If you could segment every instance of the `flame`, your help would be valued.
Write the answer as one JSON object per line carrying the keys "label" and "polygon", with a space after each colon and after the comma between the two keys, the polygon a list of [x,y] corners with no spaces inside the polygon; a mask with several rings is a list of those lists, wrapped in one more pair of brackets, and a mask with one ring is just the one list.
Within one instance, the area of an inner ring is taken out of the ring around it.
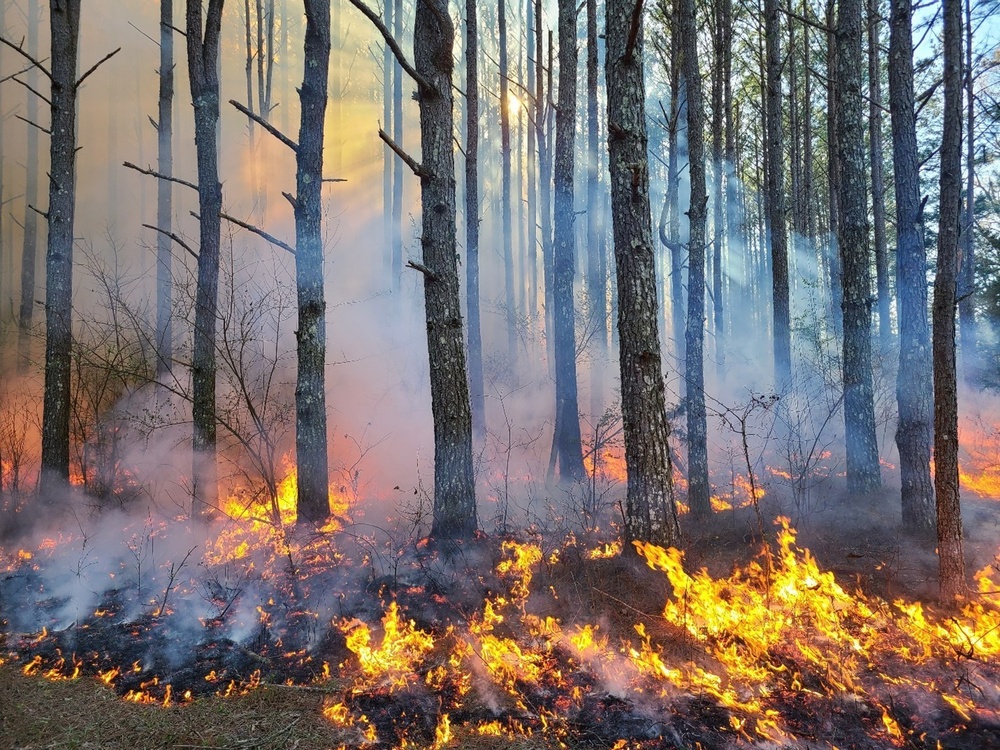
{"label": "flame", "polygon": [[391,689],[403,689],[412,680],[418,664],[435,645],[431,635],[417,628],[414,622],[401,619],[397,603],[392,601],[382,620],[383,636],[380,646],[372,646],[371,631],[365,623],[355,620],[341,623],[339,627],[347,635],[347,648],[356,655],[366,680],[364,685],[386,684]]}

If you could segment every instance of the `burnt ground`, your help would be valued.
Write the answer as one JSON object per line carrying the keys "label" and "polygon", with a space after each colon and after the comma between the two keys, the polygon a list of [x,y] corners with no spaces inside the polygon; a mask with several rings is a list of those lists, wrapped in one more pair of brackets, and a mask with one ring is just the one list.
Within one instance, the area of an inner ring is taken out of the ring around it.
{"label": "burnt ground", "polygon": [[[356,591],[339,591],[339,615],[377,624],[379,612],[393,600],[417,626],[438,635],[438,643],[403,689],[368,684],[362,689],[335,666],[352,659],[342,632],[335,628],[316,636],[314,623],[293,608],[272,612],[268,623],[236,641],[212,621],[182,650],[166,620],[130,614],[122,591],[105,591],[99,609],[104,613],[38,638],[16,627],[19,591],[32,592],[31,573],[0,573],[0,618],[5,619],[7,663],[0,665],[0,748],[303,748],[433,746],[442,715],[451,717],[451,747],[705,748],[795,747],[863,750],[896,747],[959,750],[1000,748],[997,695],[982,695],[990,710],[967,718],[940,700],[929,703],[898,690],[876,698],[830,695],[823,675],[787,660],[802,684],[779,680],[762,707],[779,713],[788,740],[767,741],[757,729],[758,715],[727,707],[706,693],[680,691],[659,699],[648,684],[628,693],[614,688],[567,650],[557,647],[545,653],[542,679],[515,681],[517,699],[476,688],[466,695],[454,674],[429,688],[430,674],[448,660],[447,624],[462,625],[485,598],[508,592],[508,583],[489,572],[501,557],[498,537],[485,537],[454,558],[449,574],[428,563],[429,550],[400,565],[405,572],[389,578],[370,578]],[[634,626],[641,622],[662,646],[664,662],[713,666],[700,647],[662,621],[659,614],[672,589],[667,579],[630,557],[590,560],[583,540],[562,547],[558,560],[547,557],[536,566],[526,611],[558,618],[562,623],[597,622],[611,643],[636,640]],[[892,497],[888,493],[834,509],[816,509],[798,519],[799,539],[843,585],[884,599],[933,600],[936,563],[927,543],[901,536]],[[687,568],[706,567],[718,577],[753,560],[762,537],[755,515],[745,510],[720,513],[709,528],[685,527]],[[965,505],[970,557],[980,566],[990,563],[1000,527],[1000,503],[973,500]],[[966,672],[1000,690],[1000,664],[974,654],[931,665],[961,681]],[[68,681],[23,676],[23,666],[40,657],[41,668],[71,674],[76,660],[84,678]],[[322,708],[342,701],[357,724],[339,727],[323,717]],[[162,703],[166,683],[171,685],[174,706],[136,705],[120,699],[134,690]],[[91,677],[114,667],[123,668],[110,689]],[[476,728],[491,722],[503,728],[503,737],[482,736]],[[890,737],[883,724],[883,707],[903,734]],[[509,620],[497,632],[531,642]],[[342,578],[311,580],[317,589],[345,585]],[[362,727],[373,727],[378,739],[373,743],[362,737]],[[333,678],[323,680],[322,664],[333,665]]]}

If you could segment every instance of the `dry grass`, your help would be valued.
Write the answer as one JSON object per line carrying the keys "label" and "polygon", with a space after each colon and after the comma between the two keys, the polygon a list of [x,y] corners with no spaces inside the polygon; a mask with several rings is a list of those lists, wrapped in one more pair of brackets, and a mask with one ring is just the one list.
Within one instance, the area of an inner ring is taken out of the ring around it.
{"label": "dry grass", "polygon": [[[126,703],[105,687],[86,677],[72,681],[51,681],[43,678],[22,676],[16,663],[0,664],[0,750],[251,750],[323,750],[364,745],[357,731],[335,727],[320,713],[325,699],[324,692],[266,685],[239,697],[201,699],[185,705],[167,708]],[[449,745],[474,750],[541,750],[546,747],[541,740],[482,737],[459,730]]]}

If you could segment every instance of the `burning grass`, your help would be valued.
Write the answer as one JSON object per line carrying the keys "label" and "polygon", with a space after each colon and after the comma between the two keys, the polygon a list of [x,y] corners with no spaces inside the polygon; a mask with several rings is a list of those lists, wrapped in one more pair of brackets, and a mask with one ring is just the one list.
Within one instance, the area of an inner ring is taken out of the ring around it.
{"label": "burning grass", "polygon": [[0,665],[0,726],[10,747],[42,747],[66,741],[81,747],[407,747],[766,748],[989,748],[1000,744],[1000,575],[987,568],[978,577],[978,590],[959,612],[941,612],[905,592],[910,579],[900,576],[894,589],[845,574],[844,561],[874,569],[886,563],[851,551],[847,537],[823,546],[836,571],[801,546],[788,519],[779,519],[764,550],[759,530],[744,538],[751,511],[735,509],[713,527],[711,543],[698,544],[698,529],[689,528],[687,552],[639,544],[637,556],[612,537],[483,537],[460,547],[433,549],[407,533],[367,538],[342,508],[337,525],[309,537],[295,533],[280,503],[255,510],[239,503],[239,513],[204,530],[170,520],[132,519],[109,539],[67,534],[6,552],[0,569],[0,615],[4,620],[6,664]]}

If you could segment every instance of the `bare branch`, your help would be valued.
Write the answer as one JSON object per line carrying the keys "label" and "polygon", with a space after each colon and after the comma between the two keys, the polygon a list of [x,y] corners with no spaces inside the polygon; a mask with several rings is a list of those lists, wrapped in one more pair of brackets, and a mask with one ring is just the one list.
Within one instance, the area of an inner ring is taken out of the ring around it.
{"label": "bare branch", "polygon": [[225,213],[219,213],[220,217],[231,223],[236,225],[261,237],[269,243],[285,250],[295,257],[295,249],[286,243],[261,229],[240,220]]}
{"label": "bare branch", "polygon": [[7,46],[17,52],[35,67],[37,68],[52,81],[52,74],[44,65],[25,50],[23,48],[24,39],[18,46],[0,34],[0,43]]}
{"label": "bare branch", "polygon": [[179,184],[192,189],[198,192],[198,185],[179,178],[164,174],[148,168],[144,169],[130,162],[124,161],[123,166],[145,175],[156,177],[156,178]]}
{"label": "bare branch", "polygon": [[391,33],[386,27],[380,17],[362,0],[349,0],[355,7],[373,23],[382,36],[403,70],[422,88],[431,89],[432,87],[415,69],[408,61],[405,54]]}
{"label": "bare branch", "polygon": [[297,208],[297,202],[294,196],[287,192],[282,191],[282,196],[289,202],[293,209],[293,210]]}
{"label": "bare branch", "polygon": [[50,136],[52,131],[32,121],[25,118],[18,114],[15,114],[15,118],[21,120],[31,126],[36,128],[46,134]]}
{"label": "bare branch", "polygon": [[341,183],[346,182],[349,180],[346,178],[323,178],[321,182],[328,183]]}
{"label": "bare branch", "polygon": [[118,53],[121,49],[120,47],[106,55],[93,65],[76,81],[75,87],[78,89],[89,76],[96,71],[99,67]]}
{"label": "bare branch", "polygon": [[795,19],[826,34],[834,34],[835,30],[817,21],[796,13],[789,8],[779,7],[779,11],[785,14],[791,18]]}
{"label": "bare branch", "polygon": [[144,223],[140,226],[153,230],[166,236],[176,243],[192,256],[196,260],[198,259],[198,255],[186,242],[173,232],[163,229],[154,225]]}
{"label": "bare branch", "polygon": [[423,274],[428,281],[435,281],[439,279],[438,275],[419,262],[413,260],[409,260],[406,265],[410,268],[418,271]]}
{"label": "bare branch", "polygon": [[16,76],[11,78],[39,98],[45,102],[51,107],[51,100],[43,94],[31,86],[26,82]]}
{"label": "bare branch", "polygon": [[41,216],[47,221],[49,220],[49,213],[42,211],[29,203],[27,204],[27,208]]}
{"label": "bare branch", "polygon": [[638,34],[641,24],[643,5],[643,0],[635,0],[631,21],[628,40],[623,59],[627,62],[632,60],[635,46],[637,42]]}
{"label": "bare branch", "polygon": [[393,140],[385,131],[380,128],[378,132],[379,136],[410,168],[416,176],[421,177],[428,176],[423,167],[397,144]]}
{"label": "bare branch", "polygon": [[284,134],[258,115],[247,108],[235,100],[229,100],[229,103],[242,113],[258,124],[277,139],[288,147],[294,152],[298,152],[298,145]]}

